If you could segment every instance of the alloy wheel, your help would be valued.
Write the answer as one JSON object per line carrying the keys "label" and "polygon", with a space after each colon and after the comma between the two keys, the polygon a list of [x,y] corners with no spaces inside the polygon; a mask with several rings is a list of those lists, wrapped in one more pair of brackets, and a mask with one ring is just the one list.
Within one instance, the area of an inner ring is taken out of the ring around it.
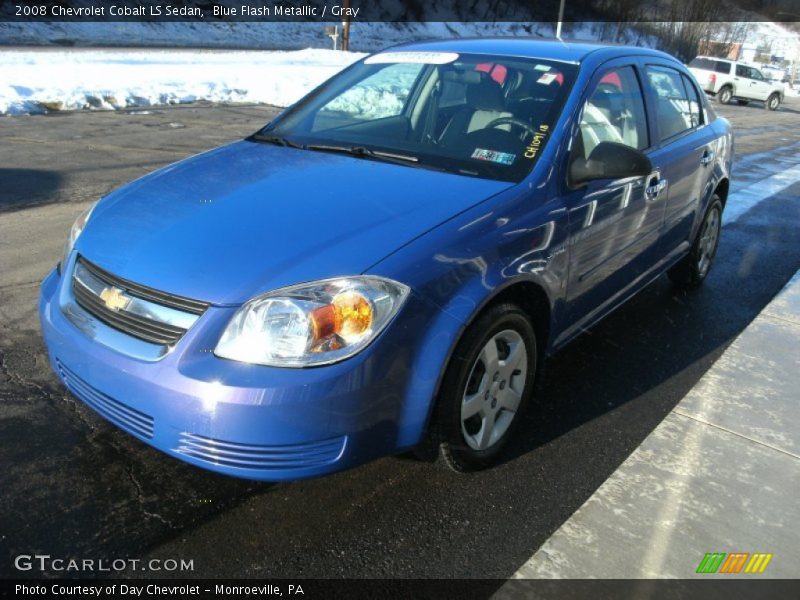
{"label": "alloy wheel", "polygon": [[486,450],[495,444],[506,432],[514,419],[521,401],[526,381],[528,364],[528,353],[524,340],[516,331],[508,329],[497,333],[488,340],[478,355],[471,369],[462,399],[461,412],[461,424],[462,434],[467,445],[474,450]]}
{"label": "alloy wheel", "polygon": [[719,237],[720,225],[720,213],[718,207],[714,207],[708,213],[702,227],[698,248],[697,269],[700,277],[704,277],[708,271],[715,255]]}

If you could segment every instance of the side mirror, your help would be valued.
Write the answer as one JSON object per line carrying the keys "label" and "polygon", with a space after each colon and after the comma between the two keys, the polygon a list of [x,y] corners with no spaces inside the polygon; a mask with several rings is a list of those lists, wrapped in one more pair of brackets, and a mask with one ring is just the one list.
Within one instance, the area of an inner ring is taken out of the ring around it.
{"label": "side mirror", "polygon": [[593,180],[604,179],[617,179],[629,177],[646,176],[653,172],[652,164],[648,157],[640,151],[623,144],[612,142],[600,142],[592,151],[587,159],[574,158],[569,165],[569,183],[574,186],[581,185]]}

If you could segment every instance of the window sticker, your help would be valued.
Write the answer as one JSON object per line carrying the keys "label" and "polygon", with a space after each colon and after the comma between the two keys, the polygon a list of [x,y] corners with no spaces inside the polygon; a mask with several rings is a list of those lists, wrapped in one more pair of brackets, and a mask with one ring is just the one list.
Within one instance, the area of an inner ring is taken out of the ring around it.
{"label": "window sticker", "polygon": [[534,70],[541,71],[550,71],[551,67],[547,65],[537,64],[534,68]]}
{"label": "window sticker", "polygon": [[532,160],[535,159],[547,136],[549,131],[549,126],[545,124],[541,124],[538,128],[531,141],[526,148],[524,154],[525,157]]}
{"label": "window sticker", "polygon": [[544,73],[538,78],[537,82],[547,85],[551,84],[557,78],[557,74],[550,72]]}
{"label": "window sticker", "polygon": [[476,148],[470,158],[481,160],[507,165],[511,165],[516,158],[516,154],[501,152],[480,148]]}
{"label": "window sticker", "polygon": [[384,52],[367,57],[363,63],[368,64],[408,63],[418,64],[445,64],[452,63],[460,57],[457,53],[447,52]]}

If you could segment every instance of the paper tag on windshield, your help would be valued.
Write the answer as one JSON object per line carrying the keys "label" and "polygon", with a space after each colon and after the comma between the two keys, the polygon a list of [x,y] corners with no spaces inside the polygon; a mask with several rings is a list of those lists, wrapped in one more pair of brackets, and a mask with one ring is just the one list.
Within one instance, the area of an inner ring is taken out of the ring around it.
{"label": "paper tag on windshield", "polygon": [[543,84],[548,85],[554,81],[557,77],[557,74],[553,73],[544,73],[538,78],[538,82]]}
{"label": "paper tag on windshield", "polygon": [[510,153],[500,152],[487,149],[476,148],[470,158],[487,161],[507,165],[512,165],[517,155]]}
{"label": "paper tag on windshield", "polygon": [[370,56],[364,60],[365,64],[405,63],[422,64],[446,64],[451,63],[458,59],[459,54],[450,52],[385,52]]}

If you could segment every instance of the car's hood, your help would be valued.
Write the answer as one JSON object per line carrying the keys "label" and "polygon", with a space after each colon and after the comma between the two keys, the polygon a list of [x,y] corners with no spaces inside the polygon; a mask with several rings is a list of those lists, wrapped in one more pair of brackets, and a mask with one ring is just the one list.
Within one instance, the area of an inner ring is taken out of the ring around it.
{"label": "car's hood", "polygon": [[447,219],[506,188],[509,184],[338,155],[243,141],[171,165],[115,191],[99,204],[75,247],[86,258],[118,276],[160,290],[218,304],[238,304],[259,293],[287,285],[322,278],[361,273],[393,251]]}

